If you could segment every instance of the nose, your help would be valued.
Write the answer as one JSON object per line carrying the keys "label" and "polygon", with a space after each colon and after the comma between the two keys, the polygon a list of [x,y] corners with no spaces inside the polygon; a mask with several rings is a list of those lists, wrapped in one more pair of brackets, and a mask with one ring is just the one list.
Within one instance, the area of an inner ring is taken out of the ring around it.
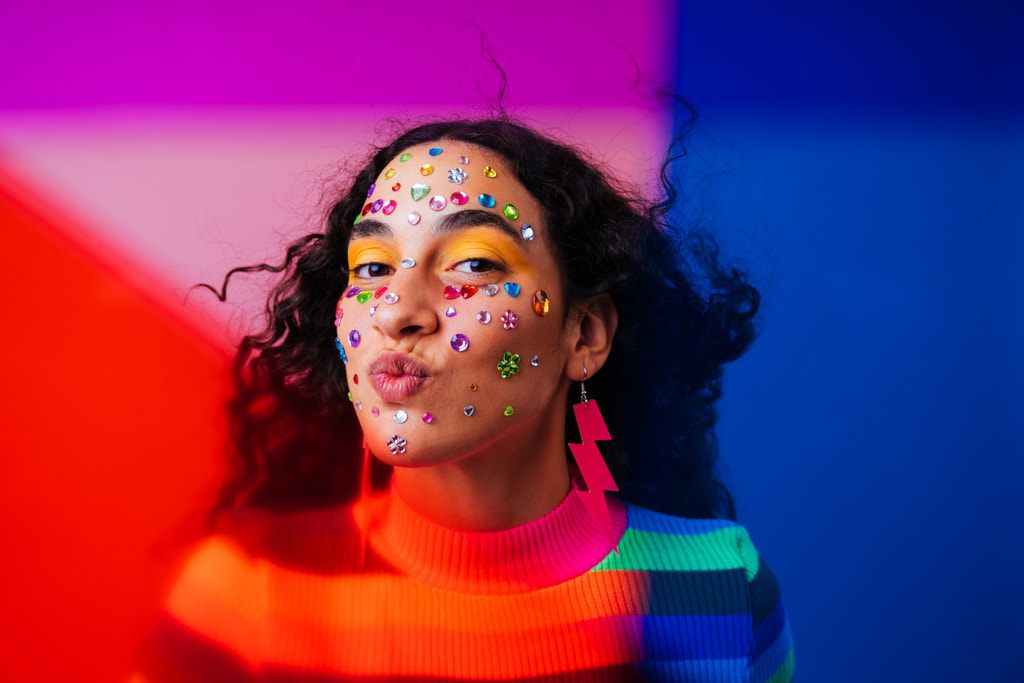
{"label": "nose", "polygon": [[[440,323],[437,296],[432,296],[433,288],[410,269],[402,269],[391,279],[386,296],[382,298],[371,320],[371,327],[378,330],[384,337],[392,342],[396,350],[408,351],[414,347],[419,339],[436,331]],[[390,295],[398,296],[394,303],[388,303]]]}

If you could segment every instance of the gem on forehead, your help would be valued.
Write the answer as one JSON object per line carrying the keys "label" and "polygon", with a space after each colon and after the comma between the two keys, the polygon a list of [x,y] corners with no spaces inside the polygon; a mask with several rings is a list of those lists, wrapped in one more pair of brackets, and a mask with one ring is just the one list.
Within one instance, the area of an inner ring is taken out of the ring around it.
{"label": "gem on forehead", "polygon": [[427,412],[422,415],[422,421],[427,424],[432,424],[434,421],[434,417],[431,413]]}
{"label": "gem on forehead", "polygon": [[396,423],[400,424],[405,423],[408,418],[408,413],[404,410],[399,410],[394,413],[393,418]]}
{"label": "gem on forehead", "polygon": [[373,193],[377,184],[374,183],[370,185],[370,186],[367,193],[367,198],[369,198]]}
{"label": "gem on forehead", "polygon": [[449,285],[444,288],[443,292],[444,298],[449,300],[458,298],[460,295],[460,289],[451,285]]}
{"label": "gem on forehead", "polygon": [[468,417],[472,416],[474,412],[474,407],[471,405],[467,406],[465,406],[463,410],[465,415]]}
{"label": "gem on forehead", "polygon": [[359,293],[356,297],[357,302],[361,304],[365,303],[372,295],[372,292],[368,291],[364,291]]}
{"label": "gem on forehead", "polygon": [[355,296],[362,290],[357,286],[353,285],[349,286],[344,295],[347,299]]}
{"label": "gem on forehead", "polygon": [[408,152],[402,154],[400,158],[400,162],[404,162],[411,158],[412,154]]}
{"label": "gem on forehead", "polygon": [[405,258],[400,262],[400,266],[407,269],[415,266],[415,260],[411,258]]}
{"label": "gem on forehead", "polygon": [[385,172],[384,177],[384,178],[389,179],[395,174],[395,170],[394,168],[390,168]]}
{"label": "gem on forehead", "polygon": [[461,184],[466,179],[467,175],[462,168],[458,168],[447,171],[447,177],[448,181],[457,184]]}
{"label": "gem on forehead", "polygon": [[486,296],[491,297],[495,296],[501,288],[496,284],[489,284],[481,287],[480,289]]}
{"label": "gem on forehead", "polygon": [[365,216],[367,214],[371,211],[372,203],[368,202],[364,205],[364,206],[361,212],[361,216]]}
{"label": "gem on forehead", "polygon": [[547,294],[542,290],[537,290],[533,297],[533,309],[537,315],[543,317],[549,312],[550,304]]}
{"label": "gem on forehead", "polygon": [[357,348],[361,340],[361,337],[358,331],[354,330],[348,334],[349,343],[352,348]]}
{"label": "gem on forehead", "polygon": [[448,307],[445,312],[445,316],[448,317],[454,317],[457,313],[456,309],[453,307]]}
{"label": "gem on forehead", "polygon": [[519,214],[518,209],[514,206],[510,204],[506,204],[503,208],[503,212],[505,216],[511,220],[517,219]]}
{"label": "gem on forehead", "polygon": [[464,165],[469,163],[469,161],[468,157],[464,156],[460,156],[458,160],[459,163]]}
{"label": "gem on forehead", "polygon": [[480,205],[486,208],[493,208],[495,205],[495,200],[492,195],[486,194],[480,194],[478,197],[478,201]]}
{"label": "gem on forehead", "polygon": [[438,148],[434,147],[436,148],[432,148],[427,152],[431,156],[437,156],[439,155],[444,151],[440,148]]}
{"label": "gem on forehead", "polygon": [[482,324],[488,324],[491,320],[491,314],[487,311],[479,311],[476,316],[477,320]]}
{"label": "gem on forehead", "polygon": [[424,164],[426,165],[421,166],[420,171],[421,175],[428,176],[432,174],[434,170],[433,166],[429,164]]}
{"label": "gem on forehead", "polygon": [[386,215],[391,215],[395,210],[398,204],[393,200],[388,200],[384,202],[382,209],[382,213]]}
{"label": "gem on forehead", "polygon": [[469,347],[469,340],[464,334],[456,334],[451,339],[451,347],[457,352],[463,352]]}
{"label": "gem on forehead", "polygon": [[410,212],[408,215],[408,222],[412,225],[417,225],[420,221],[420,214],[417,212]]}
{"label": "gem on forehead", "polygon": [[411,195],[413,199],[417,201],[425,196],[429,193],[430,189],[429,185],[421,183],[416,183],[411,186]]}
{"label": "gem on forehead", "polygon": [[447,204],[447,200],[443,196],[439,195],[434,195],[429,201],[429,206],[432,210],[436,211],[440,211],[444,209]]}
{"label": "gem on forehead", "polygon": [[484,175],[490,178],[493,178],[497,176],[496,170],[489,166],[485,166],[483,170]]}
{"label": "gem on forehead", "polygon": [[531,358],[530,364],[534,367],[538,367],[540,361],[539,356],[535,355]]}
{"label": "gem on forehead", "polygon": [[401,186],[402,185],[398,182],[397,182],[392,186],[392,190],[395,191],[396,191],[400,190]]}
{"label": "gem on forehead", "polygon": [[399,295],[393,292],[389,292],[389,293],[385,295],[384,300],[385,303],[391,305],[395,304],[399,299]]}
{"label": "gem on forehead", "polygon": [[378,212],[382,208],[384,201],[379,199],[372,203],[371,212],[374,213]]}
{"label": "gem on forehead", "polygon": [[524,224],[521,229],[521,233],[523,238],[527,241],[533,241],[535,234],[533,227],[529,224]]}
{"label": "gem on forehead", "polygon": [[450,199],[452,204],[461,206],[467,203],[469,199],[468,195],[464,192],[458,191],[451,194]]}

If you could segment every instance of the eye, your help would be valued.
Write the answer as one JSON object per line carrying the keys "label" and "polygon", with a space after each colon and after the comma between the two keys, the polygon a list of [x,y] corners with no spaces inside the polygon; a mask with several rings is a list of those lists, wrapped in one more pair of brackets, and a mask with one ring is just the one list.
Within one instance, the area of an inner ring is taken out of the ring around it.
{"label": "eye", "polygon": [[389,276],[393,272],[390,266],[382,263],[374,262],[370,263],[357,265],[352,271],[355,277],[362,279],[371,279]]}
{"label": "eye", "polygon": [[479,274],[502,270],[499,266],[492,261],[484,259],[467,259],[456,264],[452,269],[459,272]]}

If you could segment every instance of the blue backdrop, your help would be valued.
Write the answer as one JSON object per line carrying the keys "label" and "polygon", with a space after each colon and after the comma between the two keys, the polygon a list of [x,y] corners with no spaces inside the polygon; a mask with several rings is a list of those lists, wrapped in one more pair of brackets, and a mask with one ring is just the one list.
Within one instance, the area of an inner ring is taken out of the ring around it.
{"label": "blue backdrop", "polygon": [[1018,583],[1024,567],[1024,509],[1019,492],[1024,472],[1024,363],[1024,5],[1018,2],[744,2],[688,2],[681,13],[677,86],[700,110],[703,126],[694,140],[693,174],[706,180],[693,198],[705,201],[725,240],[746,259],[766,293],[763,334],[750,353],[727,371],[720,437],[742,521],[780,577],[795,635],[799,681],[1024,681],[1024,599]]}

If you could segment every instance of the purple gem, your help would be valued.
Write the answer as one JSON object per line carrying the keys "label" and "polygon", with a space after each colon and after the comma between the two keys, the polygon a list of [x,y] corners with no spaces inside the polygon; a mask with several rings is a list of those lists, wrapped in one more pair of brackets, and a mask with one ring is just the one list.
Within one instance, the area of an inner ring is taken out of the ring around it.
{"label": "purple gem", "polygon": [[451,339],[451,347],[457,352],[463,352],[469,347],[469,339],[464,334],[456,334]]}
{"label": "purple gem", "polygon": [[351,347],[355,348],[359,345],[361,338],[359,332],[354,330],[349,333],[349,342]]}
{"label": "purple gem", "polygon": [[351,298],[357,295],[361,290],[358,286],[351,285],[347,290],[345,294],[345,298]]}
{"label": "purple gem", "polygon": [[371,213],[376,213],[382,208],[383,204],[383,200],[379,199],[372,204],[371,209]]}
{"label": "purple gem", "polygon": [[457,312],[455,308],[453,307],[448,307],[448,308],[445,312],[446,317],[453,317],[455,316]]}
{"label": "purple gem", "polygon": [[370,185],[367,195],[367,199],[368,198],[372,195],[374,191],[376,186],[374,182],[373,184]]}

